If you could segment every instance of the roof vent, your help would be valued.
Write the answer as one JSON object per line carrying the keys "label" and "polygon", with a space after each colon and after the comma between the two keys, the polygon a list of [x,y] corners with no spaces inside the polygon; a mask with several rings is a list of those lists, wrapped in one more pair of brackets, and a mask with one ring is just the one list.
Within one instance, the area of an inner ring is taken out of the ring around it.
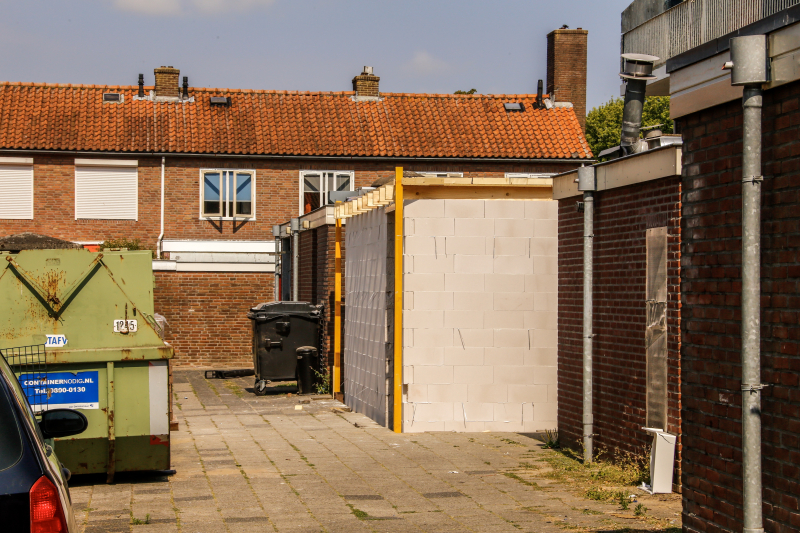
{"label": "roof vent", "polygon": [[123,101],[122,94],[120,93],[104,93],[103,96],[103,102],[116,102],[118,103]]}
{"label": "roof vent", "polygon": [[525,108],[523,103],[516,102],[514,103],[503,103],[504,107],[507,112],[522,112],[526,109]]}
{"label": "roof vent", "polygon": [[210,104],[217,106],[227,106],[231,105],[231,97],[213,96],[210,99]]}

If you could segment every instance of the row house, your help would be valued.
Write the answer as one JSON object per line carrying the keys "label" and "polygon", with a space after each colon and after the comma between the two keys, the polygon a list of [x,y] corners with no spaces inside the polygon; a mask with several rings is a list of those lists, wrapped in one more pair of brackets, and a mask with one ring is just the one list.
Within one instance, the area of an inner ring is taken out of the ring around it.
{"label": "row house", "polygon": [[[138,241],[154,255],[156,311],[168,319],[167,340],[175,347],[177,365],[242,367],[251,365],[251,327],[245,313],[252,306],[275,299],[275,243],[272,226],[330,204],[330,192],[366,187],[401,166],[411,171],[472,177],[547,176],[574,168],[592,158],[574,107],[585,106],[585,88],[575,91],[577,106],[542,95],[458,95],[383,93],[370,67],[353,78],[353,92],[309,92],[192,88],[176,67],[155,68],[155,85],[146,87],[141,74],[138,86],[112,86],[0,83],[0,237],[30,231],[95,247],[108,240]],[[552,56],[561,59],[555,77],[586,68],[585,30],[559,30]],[[575,55],[571,64],[563,55]]]}

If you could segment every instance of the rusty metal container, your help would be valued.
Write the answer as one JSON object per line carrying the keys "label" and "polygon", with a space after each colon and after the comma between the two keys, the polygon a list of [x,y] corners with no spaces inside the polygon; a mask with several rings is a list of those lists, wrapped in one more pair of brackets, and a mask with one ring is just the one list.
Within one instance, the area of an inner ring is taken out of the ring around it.
{"label": "rusty metal container", "polygon": [[[107,473],[110,480],[117,471],[165,470],[170,468],[171,375],[169,361],[173,356],[173,348],[162,340],[159,327],[154,317],[152,258],[150,251],[106,251],[95,253],[80,249],[0,251],[0,350],[24,346],[45,345],[47,369],[46,408],[67,407],[78,409],[87,416],[89,427],[81,436],[56,440],[58,457],[74,474]],[[33,379],[37,376],[21,375],[21,379]]]}

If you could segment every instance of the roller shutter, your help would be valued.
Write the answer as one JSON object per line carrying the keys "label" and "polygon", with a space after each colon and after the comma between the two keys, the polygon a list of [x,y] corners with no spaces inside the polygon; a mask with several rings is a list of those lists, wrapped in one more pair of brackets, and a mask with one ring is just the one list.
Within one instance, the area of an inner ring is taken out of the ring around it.
{"label": "roller shutter", "polygon": [[0,219],[33,219],[33,165],[12,165],[0,164]]}
{"label": "roller shutter", "polygon": [[75,219],[95,219],[138,220],[138,168],[134,166],[89,166],[75,166]]}

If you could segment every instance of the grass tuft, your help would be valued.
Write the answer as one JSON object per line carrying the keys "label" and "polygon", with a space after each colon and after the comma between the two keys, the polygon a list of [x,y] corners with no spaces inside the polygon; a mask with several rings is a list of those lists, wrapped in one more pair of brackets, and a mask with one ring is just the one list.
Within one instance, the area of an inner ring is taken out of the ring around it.
{"label": "grass tuft", "polygon": [[131,519],[131,525],[146,525],[150,524],[151,517],[152,516],[148,513],[144,519],[141,519],[133,517]]}

